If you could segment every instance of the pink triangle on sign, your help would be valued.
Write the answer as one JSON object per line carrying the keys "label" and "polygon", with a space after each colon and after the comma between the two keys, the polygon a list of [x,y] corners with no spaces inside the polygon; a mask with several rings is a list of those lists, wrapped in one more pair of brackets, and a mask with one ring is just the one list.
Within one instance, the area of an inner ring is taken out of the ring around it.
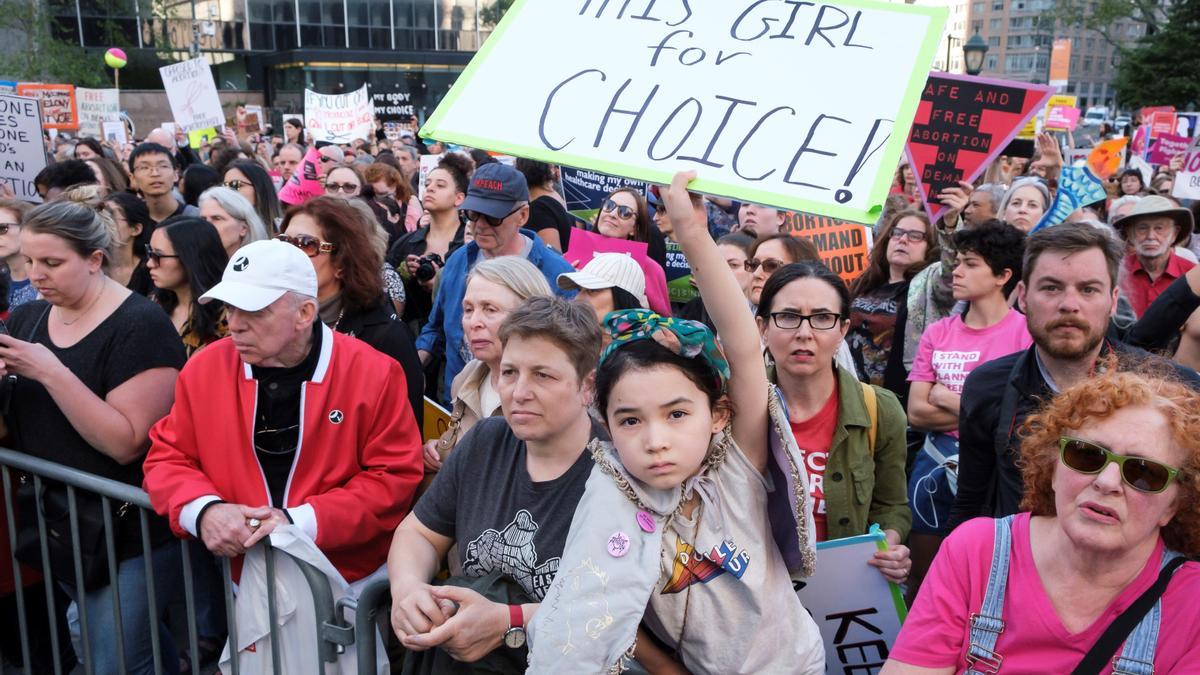
{"label": "pink triangle on sign", "polygon": [[936,199],[938,194],[961,181],[973,182],[1003,151],[1024,126],[1045,104],[1055,89],[1048,86],[946,73],[930,73],[924,88],[907,144],[907,154],[919,186],[921,197],[931,221],[936,221],[947,207]]}

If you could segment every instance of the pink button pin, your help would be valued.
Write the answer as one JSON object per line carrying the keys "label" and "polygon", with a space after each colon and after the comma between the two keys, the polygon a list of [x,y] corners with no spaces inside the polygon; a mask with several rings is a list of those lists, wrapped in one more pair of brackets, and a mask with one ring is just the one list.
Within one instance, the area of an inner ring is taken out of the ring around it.
{"label": "pink button pin", "polygon": [[607,544],[607,549],[609,554],[614,557],[623,557],[630,550],[630,539],[624,532],[615,532],[609,538]]}
{"label": "pink button pin", "polygon": [[652,515],[647,510],[639,510],[636,516],[637,523],[642,530],[647,533],[653,533],[656,529],[656,524]]}

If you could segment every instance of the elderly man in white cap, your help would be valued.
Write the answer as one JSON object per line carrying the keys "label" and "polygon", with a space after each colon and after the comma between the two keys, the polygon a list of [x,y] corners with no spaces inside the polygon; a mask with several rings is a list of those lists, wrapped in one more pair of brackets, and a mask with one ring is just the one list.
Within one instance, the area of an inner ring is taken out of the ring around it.
{"label": "elderly man in white cap", "polygon": [[1121,289],[1130,302],[1136,315],[1140,318],[1151,303],[1177,279],[1183,276],[1194,264],[1178,255],[1173,248],[1187,241],[1193,229],[1193,219],[1190,211],[1161,196],[1149,196],[1141,199],[1128,213],[1113,222],[1113,226],[1133,249],[1125,258],[1122,265]]}
{"label": "elderly man in white cap", "polygon": [[317,280],[311,260],[295,246],[269,239],[244,246],[230,261],[220,282],[199,300],[225,302],[231,336],[196,353],[179,377],[173,410],[152,429],[144,483],[156,511],[167,517],[177,535],[199,537],[212,553],[238,557],[276,527],[290,523],[312,539],[349,583],[368,576],[384,565],[392,533],[410,508],[422,471],[420,436],[407,396],[405,374],[398,363],[356,339],[329,330],[317,317]]}

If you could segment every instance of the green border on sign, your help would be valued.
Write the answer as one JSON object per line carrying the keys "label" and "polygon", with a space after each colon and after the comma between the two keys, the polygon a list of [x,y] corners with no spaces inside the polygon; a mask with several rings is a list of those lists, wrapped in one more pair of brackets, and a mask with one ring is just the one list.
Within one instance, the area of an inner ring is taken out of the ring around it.
{"label": "green border on sign", "polygon": [[[820,550],[858,544],[870,541],[875,541],[878,550],[883,551],[889,550],[885,534],[878,524],[873,524],[867,534],[859,535],[840,539],[817,542],[815,546],[817,550]],[[902,626],[906,619],[908,610],[899,585],[889,582],[888,584],[899,620]]]}
{"label": "green border on sign", "polygon": [[[472,59],[420,131],[420,137],[556,164],[661,184],[670,184],[673,172],[599,160],[581,155],[529,146],[440,129],[443,120],[495,47],[504,37],[530,0],[516,0],[488,39]],[[923,15],[931,19],[917,54],[916,68],[910,75],[892,130],[880,160],[880,167],[897,166],[904,151],[920,100],[921,93],[940,40],[949,8],[882,3],[871,0],[841,0],[836,4],[863,9]],[[894,177],[892,171],[881,171],[868,192],[868,202],[873,208],[862,210],[832,203],[814,201],[699,177],[689,186],[697,192],[775,206],[779,208],[818,214],[860,223],[873,224],[878,218]]]}

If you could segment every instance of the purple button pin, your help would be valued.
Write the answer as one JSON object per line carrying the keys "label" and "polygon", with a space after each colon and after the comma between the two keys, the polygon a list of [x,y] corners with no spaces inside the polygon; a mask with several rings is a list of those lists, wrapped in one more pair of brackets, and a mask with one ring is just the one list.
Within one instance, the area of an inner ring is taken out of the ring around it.
{"label": "purple button pin", "polygon": [[656,524],[652,515],[647,510],[639,510],[636,516],[637,523],[642,530],[647,533],[653,533],[656,529]]}
{"label": "purple button pin", "polygon": [[630,539],[624,532],[615,532],[609,538],[607,544],[607,549],[609,554],[614,557],[623,557],[630,550]]}

